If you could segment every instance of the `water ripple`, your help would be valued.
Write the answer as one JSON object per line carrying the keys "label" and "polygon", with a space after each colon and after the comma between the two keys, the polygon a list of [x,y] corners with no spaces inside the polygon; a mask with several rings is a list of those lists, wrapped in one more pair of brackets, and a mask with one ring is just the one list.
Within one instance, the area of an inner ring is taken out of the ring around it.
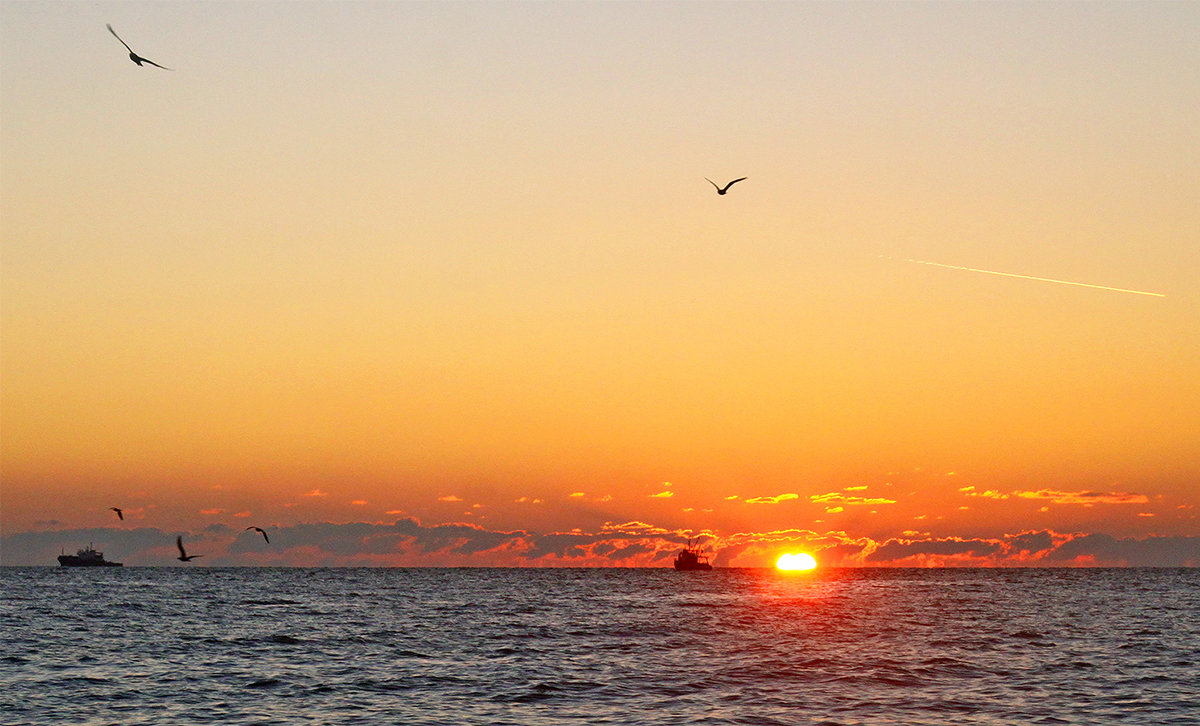
{"label": "water ripple", "polygon": [[53,568],[6,568],[0,575],[0,712],[13,724],[375,724],[379,723],[464,724],[777,724],[821,726],[971,724],[1190,724],[1199,710],[1200,578],[1195,570],[981,571],[829,571],[800,577],[758,569],[689,574],[663,570],[461,570],[121,568],[119,572],[74,572],[69,579]]}

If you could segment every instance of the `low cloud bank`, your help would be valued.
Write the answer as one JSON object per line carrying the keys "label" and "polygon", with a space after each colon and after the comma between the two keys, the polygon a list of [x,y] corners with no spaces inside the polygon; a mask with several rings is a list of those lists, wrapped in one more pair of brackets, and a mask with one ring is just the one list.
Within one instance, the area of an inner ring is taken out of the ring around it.
{"label": "low cloud bank", "polygon": [[183,534],[189,553],[205,555],[189,566],[442,566],[585,567],[665,567],[689,538],[696,538],[719,566],[770,566],[782,552],[808,551],[825,566],[931,567],[952,566],[1200,566],[1200,537],[1115,538],[1105,534],[1032,531],[995,538],[932,537],[925,534],[876,540],[836,531],[823,532],[801,529],[738,533],[726,536],[660,528],[643,522],[609,523],[597,531],[542,532],[491,530],[465,523],[425,524],[408,517],[390,523],[316,523],[267,528],[270,544],[259,533],[217,523],[191,533],[150,528],[67,529],[16,533],[0,537],[0,564],[8,566],[55,565],[57,555],[93,543],[109,557],[130,566],[176,565],[175,537]]}

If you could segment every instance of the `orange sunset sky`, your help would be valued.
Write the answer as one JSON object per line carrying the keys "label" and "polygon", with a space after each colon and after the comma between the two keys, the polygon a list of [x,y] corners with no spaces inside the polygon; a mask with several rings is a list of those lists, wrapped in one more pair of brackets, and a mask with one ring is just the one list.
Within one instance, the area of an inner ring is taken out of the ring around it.
{"label": "orange sunset sky", "polygon": [[[1200,564],[1200,3],[441,2],[0,3],[0,553],[4,564],[43,564],[90,541],[128,564],[171,564],[176,533],[208,556],[197,564],[663,565],[689,536],[700,535],[719,565],[758,566],[804,548],[826,565]],[[134,66],[106,22],[138,53],[173,70]],[[722,197],[708,184],[747,176]],[[270,547],[245,526],[272,531]]]}

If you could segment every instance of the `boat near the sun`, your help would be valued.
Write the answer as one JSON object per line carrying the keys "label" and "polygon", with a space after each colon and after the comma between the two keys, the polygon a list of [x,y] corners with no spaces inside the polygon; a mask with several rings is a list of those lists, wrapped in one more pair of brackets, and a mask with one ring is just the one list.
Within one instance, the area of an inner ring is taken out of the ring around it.
{"label": "boat near the sun", "polygon": [[124,565],[119,562],[114,562],[105,560],[102,552],[96,551],[90,543],[88,547],[78,550],[76,555],[61,554],[57,559],[62,567],[119,567]]}
{"label": "boat near the sun", "polygon": [[698,547],[693,547],[689,541],[689,545],[679,552],[674,562],[674,569],[678,571],[708,571],[713,569],[707,558]]}

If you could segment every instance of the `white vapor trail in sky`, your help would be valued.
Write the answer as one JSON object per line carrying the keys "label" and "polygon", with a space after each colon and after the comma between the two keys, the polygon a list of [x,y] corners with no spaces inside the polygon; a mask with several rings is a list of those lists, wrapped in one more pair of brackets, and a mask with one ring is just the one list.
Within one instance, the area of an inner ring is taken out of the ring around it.
{"label": "white vapor trail in sky", "polygon": [[1140,295],[1164,298],[1165,294],[1161,293],[1114,287],[1071,281],[1013,273],[981,269],[963,266],[946,264],[935,262],[905,258],[904,262],[957,270],[1046,282]]}

